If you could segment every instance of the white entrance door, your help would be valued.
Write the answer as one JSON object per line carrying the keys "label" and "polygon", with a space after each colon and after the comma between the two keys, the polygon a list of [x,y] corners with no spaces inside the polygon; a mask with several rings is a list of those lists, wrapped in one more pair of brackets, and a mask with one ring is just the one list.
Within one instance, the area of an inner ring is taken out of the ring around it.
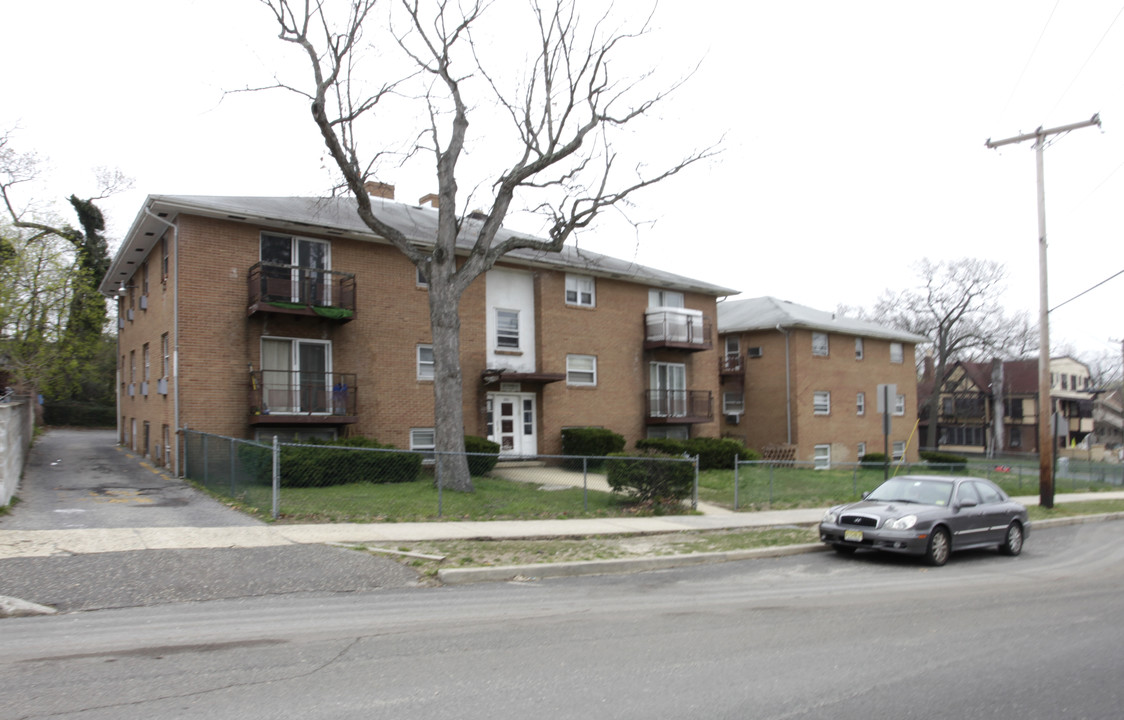
{"label": "white entrance door", "polygon": [[501,456],[518,457],[537,456],[537,436],[535,402],[535,395],[530,393],[497,393],[489,395],[488,400],[489,415],[488,420],[489,435],[488,439],[499,444]]}
{"label": "white entrance door", "polygon": [[650,412],[653,417],[681,417],[686,415],[687,405],[685,371],[685,364],[651,362],[650,367]]}

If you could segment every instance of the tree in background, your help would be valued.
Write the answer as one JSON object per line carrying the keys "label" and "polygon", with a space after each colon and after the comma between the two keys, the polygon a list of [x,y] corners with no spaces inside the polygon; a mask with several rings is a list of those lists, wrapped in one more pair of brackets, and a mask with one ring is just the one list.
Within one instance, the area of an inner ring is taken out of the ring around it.
{"label": "tree in background", "polygon": [[[713,147],[695,151],[660,168],[644,165],[656,154],[656,143],[646,144],[644,157],[627,160],[615,145],[620,133],[635,132],[676,86],[649,87],[650,59],[630,57],[629,52],[648,32],[648,18],[641,17],[634,30],[621,29],[610,5],[587,4],[591,16],[583,16],[576,0],[438,2],[357,0],[347,3],[262,0],[271,9],[283,40],[300,48],[312,71],[311,83],[300,89],[279,80],[277,85],[308,98],[313,119],[365,225],[411,260],[427,279],[435,373],[435,441],[442,482],[453,489],[472,491],[472,481],[464,454],[463,381],[460,364],[459,303],[467,287],[506,254],[520,248],[557,253],[576,230],[587,227],[605,210],[626,205],[631,195],[713,154]],[[379,217],[364,188],[375,167],[389,158],[404,164],[429,157],[438,187],[438,230],[430,245],[420,247]],[[537,213],[546,221],[546,239],[517,234],[496,239],[506,217],[519,209]],[[420,126],[406,124],[396,137],[377,130],[376,120],[398,121],[416,117]],[[617,70],[631,62],[643,69],[635,78]],[[469,153],[476,167],[473,175],[460,163]],[[470,118],[481,118],[480,131],[470,132]],[[469,217],[469,201],[485,208]]]}
{"label": "tree in background", "polygon": [[875,321],[927,337],[930,343],[921,345],[922,352],[932,356],[934,367],[934,390],[926,400],[930,420],[925,441],[926,447],[937,448],[940,390],[956,362],[1022,358],[1037,350],[1036,329],[1030,325],[1026,313],[1006,314],[999,300],[1005,288],[1006,269],[997,262],[979,259],[964,258],[934,263],[925,258],[915,267],[919,284],[916,288],[897,291],[885,290],[867,317]]}
{"label": "tree in background", "polygon": [[34,153],[20,153],[11,147],[9,132],[0,137],[0,194],[7,217],[0,227],[0,338],[4,346],[4,363],[12,380],[27,392],[42,392],[48,400],[81,399],[112,402],[115,355],[112,336],[106,335],[107,311],[105,299],[96,289],[109,267],[109,250],[104,235],[105,221],[95,202],[126,186],[128,181],[118,172],[98,171],[99,196],[83,200],[73,194],[68,200],[78,219],[80,231],[34,201],[19,202],[16,191],[39,178],[41,162]]}

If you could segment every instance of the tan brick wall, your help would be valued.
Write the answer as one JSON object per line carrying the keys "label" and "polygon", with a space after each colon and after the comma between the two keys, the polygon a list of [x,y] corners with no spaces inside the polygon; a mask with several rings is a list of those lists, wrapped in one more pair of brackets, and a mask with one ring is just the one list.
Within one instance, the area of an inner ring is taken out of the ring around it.
{"label": "tan brick wall", "polygon": [[[180,426],[225,435],[252,438],[250,369],[262,370],[261,338],[267,336],[331,341],[333,372],[356,374],[359,422],[341,430],[408,448],[410,428],[433,427],[433,385],[416,377],[416,345],[430,342],[427,289],[416,285],[414,266],[391,246],[346,238],[329,237],[332,269],[356,275],[357,313],[348,323],[263,312],[247,318],[247,271],[258,261],[261,226],[190,216],[178,218],[179,293]],[[644,399],[650,360],[686,363],[689,389],[712,392],[716,415],[720,409],[716,349],[693,353],[669,350],[646,354],[643,344],[648,285],[597,277],[595,308],[568,307],[564,302],[565,272],[540,269],[534,273],[538,372],[565,374],[567,353],[597,356],[597,387],[570,387],[563,381],[543,385],[527,383],[522,390],[537,393],[539,453],[552,455],[561,451],[561,430],[567,426],[600,425],[626,436],[630,447],[647,434]],[[486,435],[485,397],[490,389],[480,379],[486,367],[485,278],[480,278],[466,291],[461,304],[461,353],[466,433]],[[159,245],[151,257],[149,310],[137,311],[120,334],[126,386],[129,350],[136,349],[139,359],[144,341],[152,347],[153,388],[159,372],[160,334],[167,331],[173,343],[175,251],[168,283],[159,282]],[[126,428],[133,417],[149,421],[154,442],[165,424],[175,428],[172,397],[151,394],[147,397],[122,398],[121,411]],[[713,327],[716,313],[713,297],[688,293],[686,306],[703,311]],[[716,421],[692,426],[691,436],[718,436]]]}
{"label": "tan brick wall", "polygon": [[[856,359],[853,335],[829,334],[829,353],[827,357],[812,356],[812,331],[791,329],[789,336],[792,424],[792,443],[797,445],[797,460],[812,461],[816,444],[831,444],[833,462],[856,462],[859,442],[865,442],[868,452],[883,452],[882,418],[877,412],[877,385],[886,383],[898,385],[898,393],[905,395],[905,414],[892,417],[890,443],[897,441],[907,442],[907,460],[917,461],[919,438],[915,435],[910,439],[917,417],[917,385],[913,345],[903,344],[903,363],[890,362],[890,341],[864,337],[863,360]],[[752,346],[762,347],[762,358],[745,360],[745,414],[738,425],[730,425],[722,417],[722,429],[725,434],[744,437],[748,446],[759,449],[771,444],[783,444],[786,440],[785,334],[775,330],[741,334],[741,352]],[[830,391],[830,414],[815,415],[812,396],[818,391]],[[865,392],[865,414],[857,414],[857,395]]]}

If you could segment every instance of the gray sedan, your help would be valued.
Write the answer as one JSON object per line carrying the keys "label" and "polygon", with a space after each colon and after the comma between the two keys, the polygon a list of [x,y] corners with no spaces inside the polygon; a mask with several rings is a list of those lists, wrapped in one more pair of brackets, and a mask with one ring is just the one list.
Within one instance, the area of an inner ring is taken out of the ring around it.
{"label": "gray sedan", "polygon": [[858,502],[834,507],[827,511],[820,524],[820,539],[842,554],[849,554],[858,549],[870,549],[923,556],[928,564],[938,566],[946,563],[952,551],[984,547],[997,547],[1001,553],[1013,556],[1021,552],[1028,529],[1027,509],[1022,505],[1013,501],[996,485],[983,478],[908,475],[889,479]]}

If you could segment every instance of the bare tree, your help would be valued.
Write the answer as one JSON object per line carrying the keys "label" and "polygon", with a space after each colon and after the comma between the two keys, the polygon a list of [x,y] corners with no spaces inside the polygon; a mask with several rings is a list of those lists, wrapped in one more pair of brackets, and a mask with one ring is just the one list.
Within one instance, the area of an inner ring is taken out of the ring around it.
{"label": "bare tree", "polygon": [[[272,12],[283,40],[301,48],[312,70],[312,84],[301,90],[278,80],[278,85],[308,98],[314,121],[365,225],[411,260],[427,278],[435,373],[435,441],[442,480],[449,487],[470,492],[472,483],[463,452],[463,399],[458,308],[465,289],[506,254],[521,248],[557,253],[576,230],[589,226],[603,210],[627,203],[632,194],[714,154],[714,146],[695,151],[668,166],[651,170],[639,163],[626,168],[614,145],[615,134],[649,115],[678,84],[648,92],[646,75],[619,79],[613,71],[627,59],[628,45],[648,32],[647,20],[631,31],[612,28],[611,9],[587,21],[575,0],[502,2],[503,13],[487,0],[421,2],[416,0],[351,0],[337,24],[328,0],[261,0]],[[398,139],[401,158],[432,154],[438,190],[438,230],[432,246],[416,247],[397,229],[380,219],[364,187],[390,143],[381,141],[376,153],[360,148],[360,128],[410,101],[417,101],[428,124],[419,135]],[[480,157],[494,158],[494,174],[484,182],[486,199],[472,198],[488,209],[469,218],[460,185],[459,163],[469,148]],[[521,82],[509,83],[510,68],[490,65],[492,42],[475,38],[489,30],[490,19],[505,23],[504,44],[527,48],[528,62],[518,67]],[[528,209],[546,218],[546,238],[513,235],[497,241],[497,234],[510,211]],[[488,127],[473,137],[468,119],[486,107],[497,108],[507,127]],[[365,64],[373,52],[393,51],[404,63],[396,72],[388,61]],[[527,23],[518,27],[514,10],[525,10]],[[471,249],[458,259],[458,238]],[[391,12],[375,16],[386,4]]]}
{"label": "bare tree", "polygon": [[935,363],[933,392],[926,401],[930,420],[925,441],[928,448],[936,447],[939,411],[940,390],[955,362],[1021,357],[1034,347],[1034,328],[1030,326],[1025,314],[1008,315],[998,301],[1005,287],[1006,271],[1000,263],[980,259],[965,258],[934,263],[924,258],[915,270],[922,284],[917,288],[894,292],[887,289],[879,299],[870,315],[873,319],[929,338]]}

